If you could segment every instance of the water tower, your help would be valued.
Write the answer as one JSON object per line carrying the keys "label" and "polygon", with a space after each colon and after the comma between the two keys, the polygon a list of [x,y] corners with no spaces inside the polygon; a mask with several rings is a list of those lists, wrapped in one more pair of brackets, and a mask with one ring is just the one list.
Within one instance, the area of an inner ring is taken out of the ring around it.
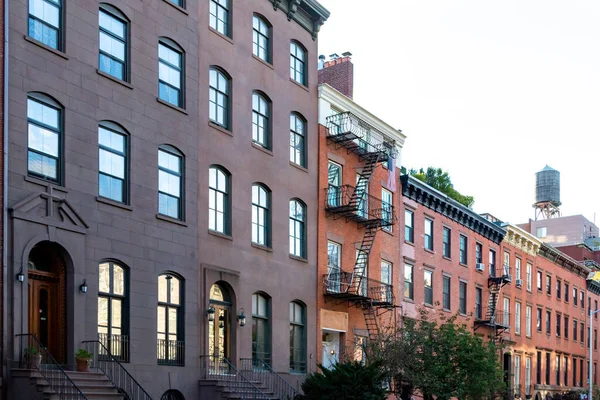
{"label": "water tower", "polygon": [[560,172],[546,165],[542,170],[536,173],[535,202],[533,206],[535,210],[535,220],[542,219],[548,219],[562,216],[561,215],[559,207],[561,205],[560,198]]}

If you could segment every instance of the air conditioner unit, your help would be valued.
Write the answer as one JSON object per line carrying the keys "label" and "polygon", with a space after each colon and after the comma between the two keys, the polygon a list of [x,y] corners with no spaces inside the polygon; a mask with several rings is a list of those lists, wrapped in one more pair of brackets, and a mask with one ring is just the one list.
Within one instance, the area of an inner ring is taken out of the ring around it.
{"label": "air conditioner unit", "polygon": [[485,269],[485,264],[481,263],[477,263],[476,266],[476,271],[483,272]]}
{"label": "air conditioner unit", "polygon": [[522,286],[522,280],[520,279],[516,279],[515,283],[517,288],[521,288]]}
{"label": "air conditioner unit", "polygon": [[504,280],[507,282],[512,282],[512,275],[509,274],[504,276]]}

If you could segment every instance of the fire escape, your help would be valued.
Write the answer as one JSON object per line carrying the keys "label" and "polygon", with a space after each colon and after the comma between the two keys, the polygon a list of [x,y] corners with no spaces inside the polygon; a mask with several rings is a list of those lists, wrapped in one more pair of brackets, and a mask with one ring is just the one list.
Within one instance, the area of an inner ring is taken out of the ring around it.
{"label": "fire escape", "polygon": [[[475,314],[474,329],[476,330],[480,327],[484,326],[490,329],[490,340],[497,345],[501,338],[502,334],[510,328],[510,309],[499,309],[498,304],[502,288],[511,282],[512,278],[509,265],[504,264],[498,273],[495,265],[490,265],[490,274],[488,281],[489,297],[487,307],[483,309],[481,304],[476,305]],[[481,268],[485,269],[484,264],[478,264]]]}
{"label": "fire escape", "polygon": [[381,282],[368,278],[365,273],[367,269],[369,256],[378,230],[384,227],[393,225],[397,219],[393,205],[386,203],[368,194],[368,186],[375,169],[381,162],[387,162],[390,157],[396,158],[395,143],[367,123],[350,112],[345,112],[327,117],[327,126],[329,130],[327,138],[337,149],[345,147],[348,153],[357,154],[361,163],[357,167],[357,182],[355,187],[348,185],[337,186],[330,184],[326,191],[325,207],[327,214],[335,219],[345,218],[347,222],[353,221],[358,224],[359,229],[364,229],[364,235],[359,247],[354,268],[351,273],[330,268],[328,273],[324,277],[324,296],[342,302],[347,301],[362,309],[370,340],[376,340],[380,334],[379,317],[394,308],[394,292],[391,284]]}

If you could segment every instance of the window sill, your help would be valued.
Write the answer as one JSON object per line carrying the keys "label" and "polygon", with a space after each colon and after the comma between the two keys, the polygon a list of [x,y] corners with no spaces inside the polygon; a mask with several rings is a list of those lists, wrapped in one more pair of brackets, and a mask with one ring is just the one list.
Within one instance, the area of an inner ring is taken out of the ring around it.
{"label": "window sill", "polygon": [[441,310],[447,313],[451,313],[452,311],[450,309],[444,308]]}
{"label": "window sill", "polygon": [[188,112],[184,109],[180,107],[176,106],[157,97],[157,102],[158,102],[166,106],[182,113],[186,115],[188,115]]}
{"label": "window sill", "polygon": [[162,0],[164,1],[168,4],[182,13],[186,15],[189,15],[188,11],[181,7],[175,4],[171,1],[167,0]]}
{"label": "window sill", "polygon": [[133,86],[129,83],[125,81],[119,79],[113,76],[98,69],[97,68],[97,73],[102,76],[113,81],[114,82],[120,84],[125,87],[129,89],[133,90]]}
{"label": "window sill", "polygon": [[404,243],[414,247],[414,245],[415,247],[414,242],[409,241],[405,240]]}
{"label": "window sill", "polygon": [[156,217],[157,219],[172,223],[186,227],[188,226],[184,221],[167,216],[160,214],[156,214]]}
{"label": "window sill", "polygon": [[265,148],[259,145],[254,142],[252,142],[252,147],[253,147],[271,156],[273,156],[273,152],[272,151]]}
{"label": "window sill", "polygon": [[465,263],[459,263],[459,265],[463,267],[468,268],[468,265]]}
{"label": "window sill", "polygon": [[229,130],[226,128],[211,121],[209,121],[208,124],[210,127],[221,132],[233,137],[233,133]]}
{"label": "window sill", "polygon": [[274,70],[274,68],[272,64],[268,62],[253,54],[253,58],[271,69]]}
{"label": "window sill", "polygon": [[382,232],[383,232],[393,237],[394,235],[393,231],[390,231],[382,228]]}
{"label": "window sill", "polygon": [[272,253],[273,251],[273,249],[267,246],[258,244],[253,242],[251,244],[252,247],[262,250]]}
{"label": "window sill", "polygon": [[289,163],[291,166],[296,168],[304,172],[308,173],[308,169],[302,166],[291,161]]}
{"label": "window sill", "polygon": [[405,302],[414,304],[415,303],[413,299],[407,298],[403,298],[404,303]]}
{"label": "window sill", "polygon": [[433,309],[434,308],[433,305],[434,304],[430,304],[424,303],[423,306],[429,308]]}
{"label": "window sill", "polygon": [[216,231],[209,229],[208,232],[210,235],[224,239],[228,240],[233,241],[233,240],[232,236]]}
{"label": "window sill", "polygon": [[307,92],[309,92],[309,88],[290,77],[290,81]]}
{"label": "window sill", "polygon": [[452,261],[450,257],[444,256],[443,255],[443,259],[450,261]]}
{"label": "window sill", "polygon": [[424,249],[423,247],[424,251],[429,252],[427,253],[435,254],[435,253],[434,251],[424,247]]}
{"label": "window sill", "polygon": [[219,37],[223,39],[233,45],[234,44],[233,39],[225,35],[224,35],[213,28],[209,26],[208,28],[211,32],[215,34]]}
{"label": "window sill", "polygon": [[25,175],[24,180],[28,182],[46,187],[50,187],[54,190],[65,193],[68,193],[68,191],[65,187],[61,186],[56,183],[49,181],[30,176],[26,176]]}
{"label": "window sill", "polygon": [[290,258],[301,262],[308,263],[308,260],[306,258],[297,256],[290,254],[289,255]]}
{"label": "window sill", "polygon": [[116,201],[101,197],[102,196],[97,196],[95,201],[102,203],[116,207],[126,210],[131,211],[134,209],[130,206],[122,203],[116,202]]}
{"label": "window sill", "polygon": [[66,60],[69,60],[69,57],[63,52],[59,50],[53,48],[35,39],[28,36],[29,35],[24,35],[24,39],[29,42],[42,48]]}
{"label": "window sill", "polygon": [[459,311],[459,316],[466,317],[467,317],[469,316],[465,313],[460,313]]}

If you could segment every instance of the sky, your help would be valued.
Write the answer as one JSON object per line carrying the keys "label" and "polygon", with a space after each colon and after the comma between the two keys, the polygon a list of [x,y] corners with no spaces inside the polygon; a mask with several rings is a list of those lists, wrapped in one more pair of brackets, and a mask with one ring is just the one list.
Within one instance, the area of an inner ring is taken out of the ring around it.
{"label": "sky", "polygon": [[319,53],[326,55],[351,51],[354,65],[354,100],[407,136],[402,155],[402,165],[408,168],[434,166],[449,171],[456,190],[475,197],[474,211],[481,213],[488,212],[504,221],[520,223],[534,217],[535,174],[547,164],[561,172],[562,216],[582,214],[600,225],[600,186],[597,177],[600,142],[600,0],[319,0],[332,14],[319,33]]}

